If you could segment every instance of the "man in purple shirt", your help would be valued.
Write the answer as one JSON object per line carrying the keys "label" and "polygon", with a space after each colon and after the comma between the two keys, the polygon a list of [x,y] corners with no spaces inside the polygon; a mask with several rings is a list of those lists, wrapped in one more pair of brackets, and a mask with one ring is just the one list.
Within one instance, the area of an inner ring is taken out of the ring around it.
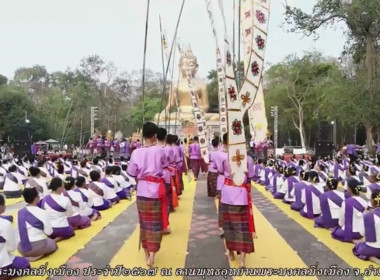
{"label": "man in purple shirt", "polygon": [[137,197],[136,201],[140,224],[140,239],[145,252],[146,262],[149,267],[154,267],[155,255],[160,249],[163,231],[167,230],[169,223],[167,209],[167,199],[164,176],[164,168],[167,164],[167,161],[164,149],[156,144],[157,140],[158,128],[154,123],[148,122],[143,125],[144,146],[133,151],[131,157],[127,170],[128,175],[137,179]]}
{"label": "man in purple shirt", "polygon": [[193,142],[189,147],[189,151],[190,165],[194,175],[195,180],[196,182],[199,176],[201,164],[201,151],[199,143],[199,140],[197,136],[195,136],[193,140]]}

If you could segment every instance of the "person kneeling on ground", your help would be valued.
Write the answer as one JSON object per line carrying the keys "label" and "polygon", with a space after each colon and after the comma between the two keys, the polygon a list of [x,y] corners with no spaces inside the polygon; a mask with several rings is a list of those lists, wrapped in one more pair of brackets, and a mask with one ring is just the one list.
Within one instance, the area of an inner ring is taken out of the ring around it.
{"label": "person kneeling on ground", "polygon": [[[12,227],[11,223],[6,219],[0,218],[0,270],[6,271],[8,269],[15,269],[19,270],[31,268],[29,262],[26,258],[22,257],[17,257],[11,254],[12,252],[16,250],[17,244],[16,234],[14,229]],[[0,195],[0,215],[5,212],[5,201],[4,197]],[[0,274],[0,279],[13,279],[13,277],[9,277],[5,275]]]}
{"label": "person kneeling on ground", "polygon": [[354,255],[361,259],[366,260],[371,260],[379,264],[380,262],[379,258],[380,258],[380,190],[375,190],[371,195],[371,203],[374,208],[374,210],[364,215],[364,231],[361,232],[361,235],[365,236],[365,242],[361,242],[357,243],[353,249]]}
{"label": "person kneeling on ground", "polygon": [[71,203],[69,199],[61,194],[64,192],[64,182],[59,178],[53,178],[48,188],[53,192],[42,200],[42,207],[48,212],[50,220],[52,224],[53,233],[49,236],[57,241],[68,239],[75,235],[73,227],[68,223],[68,217],[71,217],[73,213],[73,208]]}
{"label": "person kneeling on ground", "polygon": [[27,206],[18,211],[18,225],[20,240],[18,247],[18,251],[22,256],[26,257],[31,261],[37,260],[54,252],[58,249],[56,242],[52,239],[48,238],[53,232],[48,214],[46,210],[42,209],[37,206],[40,200],[40,198],[37,189],[33,188],[26,188],[23,193],[23,196]]}

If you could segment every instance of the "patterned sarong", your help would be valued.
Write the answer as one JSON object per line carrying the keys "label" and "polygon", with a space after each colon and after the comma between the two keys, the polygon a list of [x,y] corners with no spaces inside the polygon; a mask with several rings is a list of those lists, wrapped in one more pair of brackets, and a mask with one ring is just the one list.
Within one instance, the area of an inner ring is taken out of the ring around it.
{"label": "patterned sarong", "polygon": [[140,226],[140,236],[143,248],[148,250],[148,252],[157,252],[159,251],[162,238],[163,225],[162,224],[161,203],[160,199],[148,198],[138,196],[136,201],[139,218]]}
{"label": "patterned sarong", "polygon": [[182,175],[182,171],[181,169],[177,169],[179,181],[181,193],[182,192],[184,191],[184,185]]}
{"label": "patterned sarong", "polygon": [[208,197],[215,197],[217,194],[217,183],[218,173],[210,172],[208,172],[207,183],[207,189]]}
{"label": "patterned sarong", "polygon": [[199,159],[190,159],[190,167],[193,172],[195,180],[196,179],[198,179],[200,171],[201,165],[201,160]]}
{"label": "patterned sarong", "polygon": [[225,240],[227,249],[231,251],[241,252],[246,253],[250,253],[254,252],[253,235],[249,231],[247,206],[242,206],[230,205],[221,203],[219,210],[221,211],[222,220]]}
{"label": "patterned sarong", "polygon": [[205,159],[201,159],[201,171],[204,173],[208,172],[208,164],[203,160]]}

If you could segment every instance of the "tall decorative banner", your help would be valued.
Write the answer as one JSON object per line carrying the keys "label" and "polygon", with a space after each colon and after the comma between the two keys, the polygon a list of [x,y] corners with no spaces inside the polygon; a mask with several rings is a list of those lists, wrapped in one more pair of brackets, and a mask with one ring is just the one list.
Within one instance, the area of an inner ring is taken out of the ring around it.
{"label": "tall decorative banner", "polygon": [[[248,62],[245,66],[245,80],[239,92],[236,85],[234,68],[231,57],[231,47],[228,38],[227,30],[225,30],[226,80],[225,78],[227,93],[228,144],[228,153],[232,177],[235,184],[239,185],[243,184],[246,176],[247,168],[247,143],[244,131],[243,117],[246,111],[251,107],[255,100],[261,82],[267,38],[268,23],[269,17],[269,0],[243,0],[241,7],[241,15],[244,15],[242,22],[243,33],[244,37],[243,42],[251,45],[245,46],[246,51],[244,60]],[[219,4],[222,14],[225,23],[224,10],[222,0],[219,0]]]}
{"label": "tall decorative banner", "polygon": [[212,5],[211,0],[205,0],[207,9],[213,32],[216,44],[216,51],[218,82],[218,97],[219,103],[220,125],[220,131],[221,135],[227,132],[227,126],[228,128],[227,119],[226,99],[225,78],[225,74],[224,67],[222,59],[222,54],[220,49],[218,35],[215,27],[215,23],[212,11]]}
{"label": "tall decorative banner", "polygon": [[[201,150],[201,154],[203,159],[205,163],[209,163],[209,154],[207,136],[206,134],[207,132],[206,124],[203,112],[200,108],[199,104],[201,104],[200,99],[199,101],[198,96],[194,91],[193,76],[189,66],[187,69],[187,76],[189,91],[193,108],[194,119],[196,126],[197,134],[199,139],[199,143]],[[186,58],[193,55],[190,46],[182,53]]]}
{"label": "tall decorative banner", "polygon": [[[268,127],[268,123],[266,115],[264,96],[262,84],[262,80],[252,106],[248,109],[248,113],[250,130],[251,139],[257,143],[261,143],[265,141],[267,137]],[[254,31],[250,25],[250,21],[247,20],[253,12],[247,4],[249,4],[249,1],[243,1],[242,8],[245,12],[241,17],[241,25],[242,23],[241,35],[243,39],[244,47],[244,65],[245,75],[249,70],[249,59],[251,54],[251,50],[252,42],[253,37],[260,48],[265,48],[265,43],[259,35],[253,34],[254,36],[246,36]],[[254,0],[263,6],[264,8],[270,10],[269,1],[258,1]]]}
{"label": "tall decorative banner", "polygon": [[256,143],[260,143],[264,142],[267,138],[268,126],[268,122],[266,114],[265,103],[262,83],[261,83],[258,90],[256,98],[252,107],[248,110],[250,127],[250,133],[252,138]]}

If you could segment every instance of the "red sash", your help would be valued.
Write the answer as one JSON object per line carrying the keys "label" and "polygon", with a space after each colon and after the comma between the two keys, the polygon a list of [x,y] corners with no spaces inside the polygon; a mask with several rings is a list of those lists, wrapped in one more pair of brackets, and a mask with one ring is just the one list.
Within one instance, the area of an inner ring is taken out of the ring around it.
{"label": "red sash", "polygon": [[174,176],[171,176],[171,183],[170,187],[172,188],[172,203],[174,208],[178,207],[179,206],[178,199],[179,188],[180,188],[178,176],[177,170],[175,167],[169,166],[168,168],[169,172],[174,172]]}
{"label": "red sash", "polygon": [[144,179],[142,180],[149,182],[158,183],[159,185],[159,198],[161,202],[162,217],[163,229],[166,230],[169,224],[167,208],[168,203],[166,197],[166,195],[165,182],[163,178],[159,178],[151,176],[148,176]]}
{"label": "red sash", "polygon": [[228,186],[231,186],[236,187],[245,188],[247,193],[248,207],[248,214],[249,218],[248,220],[249,232],[254,233],[256,232],[255,227],[254,218],[252,208],[251,189],[250,183],[247,183],[243,185],[239,186],[235,185],[231,179],[225,178],[224,184]]}
{"label": "red sash", "polygon": [[180,184],[177,168],[172,166],[169,166],[168,169],[169,171],[174,173],[174,181],[177,192],[177,194],[180,190],[179,191],[180,185]]}

